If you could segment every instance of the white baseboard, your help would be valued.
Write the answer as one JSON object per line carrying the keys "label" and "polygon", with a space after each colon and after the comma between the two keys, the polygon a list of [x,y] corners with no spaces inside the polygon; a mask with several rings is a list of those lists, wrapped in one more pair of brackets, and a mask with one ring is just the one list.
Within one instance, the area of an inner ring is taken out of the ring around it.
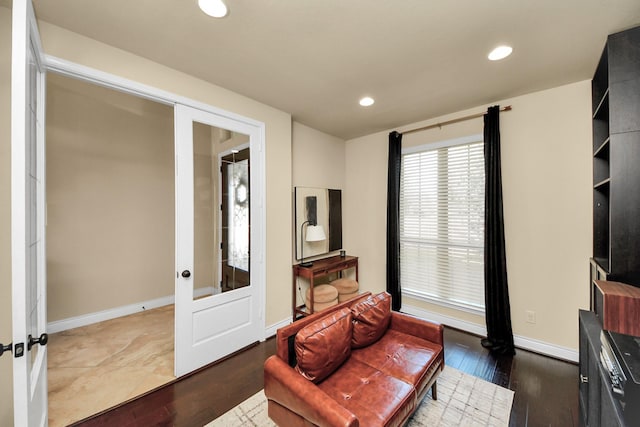
{"label": "white baseboard", "polygon": [[[174,303],[175,299],[174,294],[156,299],[144,301],[124,306],[117,307],[109,309],[56,321],[49,322],[47,326],[47,330],[49,334],[59,332],[100,322],[140,312],[150,309],[157,308]],[[211,295],[214,291],[214,287],[203,287],[195,290],[194,295],[196,298],[206,295]]]}
{"label": "white baseboard", "polygon": [[[564,360],[577,363],[579,359],[579,354],[577,350],[553,344],[522,336],[514,335],[514,343],[516,347]],[[415,316],[435,321],[442,324],[481,336],[486,336],[486,326],[463,320],[409,305],[402,305],[402,311]]]}
{"label": "white baseboard", "polygon": [[291,322],[291,318],[289,317],[287,318],[282,320],[278,322],[267,327],[266,326],[265,333],[265,338],[269,338],[275,335],[276,335],[277,328],[278,329],[285,326],[289,325]]}
{"label": "white baseboard", "polygon": [[548,343],[531,338],[514,335],[514,342],[515,346],[521,348],[567,361],[577,363],[579,362],[579,353],[577,350],[553,344]]}
{"label": "white baseboard", "polygon": [[155,299],[109,309],[56,321],[49,322],[47,326],[48,333],[55,333],[104,321],[136,313],[143,311],[160,307],[174,303],[174,296],[172,295]]}

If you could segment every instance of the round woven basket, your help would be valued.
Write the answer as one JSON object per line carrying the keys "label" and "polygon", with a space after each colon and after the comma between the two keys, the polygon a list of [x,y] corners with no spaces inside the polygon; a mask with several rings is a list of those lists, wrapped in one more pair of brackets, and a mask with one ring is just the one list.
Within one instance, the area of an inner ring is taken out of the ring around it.
{"label": "round woven basket", "polygon": [[359,285],[357,281],[352,279],[344,278],[340,278],[329,283],[338,290],[338,302],[343,302],[353,298],[358,295]]}
{"label": "round woven basket", "polygon": [[[319,285],[313,287],[314,293],[314,305],[313,312],[321,311],[325,309],[334,305],[338,304],[338,290],[334,286],[327,284]],[[310,308],[310,288],[306,292],[305,304],[309,310]]]}

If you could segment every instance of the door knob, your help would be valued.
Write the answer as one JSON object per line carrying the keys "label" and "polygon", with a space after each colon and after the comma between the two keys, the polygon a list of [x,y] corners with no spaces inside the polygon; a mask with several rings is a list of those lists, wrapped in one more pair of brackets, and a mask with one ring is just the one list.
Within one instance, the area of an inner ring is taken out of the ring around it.
{"label": "door knob", "polygon": [[44,346],[47,344],[48,340],[48,336],[46,333],[42,333],[38,339],[33,338],[31,334],[30,336],[29,334],[27,348],[29,352],[33,346],[33,345],[38,344]]}
{"label": "door knob", "polygon": [[0,355],[1,357],[3,353],[8,351],[11,352],[13,348],[12,342],[11,344],[5,345],[1,343],[0,344]]}
{"label": "door knob", "polygon": [[181,274],[183,278],[189,278],[191,275],[190,271],[188,270],[183,270]]}

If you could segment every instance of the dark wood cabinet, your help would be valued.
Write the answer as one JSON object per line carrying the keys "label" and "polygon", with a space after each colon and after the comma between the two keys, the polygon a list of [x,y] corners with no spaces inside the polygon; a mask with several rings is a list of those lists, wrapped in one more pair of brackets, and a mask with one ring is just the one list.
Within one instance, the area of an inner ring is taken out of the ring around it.
{"label": "dark wood cabinet", "polygon": [[[619,377],[603,367],[603,363],[611,364],[608,354],[614,331],[636,335],[639,312],[636,297],[640,287],[640,165],[640,27],[609,35],[592,81],[593,191],[593,255],[590,268],[591,311],[579,311],[579,396],[580,414],[583,424],[590,427],[611,426],[625,426],[624,414],[628,425],[638,425],[636,408],[640,407],[640,400],[635,392],[623,393],[615,385],[617,396],[613,390],[612,376],[618,382]],[[637,364],[640,355],[629,354],[624,356]],[[602,352],[601,339],[605,340],[606,352]],[[634,381],[636,391],[639,383],[633,378],[628,379]],[[620,398],[619,394],[625,394],[625,401]],[[602,335],[603,325],[608,330]]]}
{"label": "dark wood cabinet", "polygon": [[593,258],[608,274],[608,279],[640,286],[640,215],[640,168],[637,164],[640,160],[640,26],[609,36],[592,81],[593,141]]}
{"label": "dark wood cabinet", "polygon": [[590,427],[619,427],[628,425],[624,422],[622,407],[620,400],[613,396],[607,371],[602,366],[600,362],[600,349],[601,345],[600,336],[602,329],[594,312],[581,310],[579,314],[579,336],[580,348],[579,371],[579,404],[581,412],[582,425]]}
{"label": "dark wood cabinet", "polygon": [[[595,338],[599,336],[599,332],[594,329],[594,325],[587,321],[583,321],[582,314],[580,316],[579,349],[580,353],[579,362],[579,404],[581,411],[581,417],[585,426],[592,425],[592,420],[600,420],[600,415],[599,411],[600,405],[600,394],[598,391],[600,386],[597,360],[593,360],[598,355],[593,347]],[[600,343],[598,338],[597,344]]]}

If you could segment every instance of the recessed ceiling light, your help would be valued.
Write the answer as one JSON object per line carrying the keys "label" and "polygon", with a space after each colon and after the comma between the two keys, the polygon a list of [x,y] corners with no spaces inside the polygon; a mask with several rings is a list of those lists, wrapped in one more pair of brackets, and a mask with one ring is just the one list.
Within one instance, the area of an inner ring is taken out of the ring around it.
{"label": "recessed ceiling light", "polygon": [[507,57],[511,54],[513,50],[510,46],[503,45],[497,47],[490,52],[488,56],[489,61],[490,60],[495,61],[503,59]]}
{"label": "recessed ceiling light", "polygon": [[222,0],[198,0],[198,4],[202,11],[209,16],[217,18],[221,18],[227,15],[228,11],[227,7]]}
{"label": "recessed ceiling light", "polygon": [[373,105],[375,101],[373,98],[367,96],[360,99],[359,102],[360,105],[366,107]]}

